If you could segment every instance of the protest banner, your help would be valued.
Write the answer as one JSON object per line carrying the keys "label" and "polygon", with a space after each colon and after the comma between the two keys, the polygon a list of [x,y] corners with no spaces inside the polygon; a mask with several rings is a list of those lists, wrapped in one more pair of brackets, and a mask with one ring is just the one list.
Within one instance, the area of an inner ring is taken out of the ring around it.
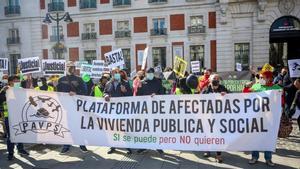
{"label": "protest banner", "polygon": [[75,64],[76,69],[79,70],[81,69],[81,65],[84,64],[88,64],[88,61],[76,61]]}
{"label": "protest banner", "polygon": [[140,69],[145,70],[148,56],[149,48],[150,47],[146,47],[144,51],[143,55],[142,68]]}
{"label": "protest banner", "polygon": [[197,95],[165,95],[130,97],[111,98],[110,102],[106,102],[103,98],[97,98],[77,95],[71,96],[67,93],[49,92],[12,88],[7,91],[7,98],[11,138],[11,142],[79,145],[101,146],[127,148],[162,149],[205,151],[275,151],[281,113],[281,91],[277,90],[255,93],[248,93],[228,94],[222,97],[220,93]]}
{"label": "protest banner", "polygon": [[100,79],[102,75],[103,71],[104,73],[105,61],[103,60],[93,60],[92,68],[91,73],[91,78],[98,78]]}
{"label": "protest banner", "polygon": [[8,71],[8,59],[6,58],[0,58],[0,71]]}
{"label": "protest banner", "polygon": [[192,73],[199,73],[200,71],[200,61],[191,61],[191,69]]}
{"label": "protest banner", "polygon": [[182,77],[184,77],[185,71],[187,66],[187,62],[181,58],[180,57],[176,57],[175,59],[174,68],[175,69],[173,69],[175,73]]}
{"label": "protest banner", "polygon": [[39,57],[30,57],[32,58],[28,58],[18,59],[18,64],[20,71],[23,75],[33,73],[41,72],[41,68],[40,61]]}
{"label": "protest banner", "polygon": [[49,59],[45,60],[43,58],[42,63],[42,69],[43,75],[65,75],[66,73],[66,60],[53,60]]}
{"label": "protest banner", "polygon": [[92,75],[92,65],[90,64],[82,64],[81,67],[80,72],[80,76],[83,76],[81,75],[86,74],[90,76]]}
{"label": "protest banner", "polygon": [[122,49],[118,49],[113,51],[112,51],[104,54],[105,58],[105,60],[109,68],[116,68],[124,65],[125,63],[122,51]]}
{"label": "protest banner", "polygon": [[295,78],[300,77],[300,59],[294,59],[292,60],[288,60],[289,73],[291,78]]}

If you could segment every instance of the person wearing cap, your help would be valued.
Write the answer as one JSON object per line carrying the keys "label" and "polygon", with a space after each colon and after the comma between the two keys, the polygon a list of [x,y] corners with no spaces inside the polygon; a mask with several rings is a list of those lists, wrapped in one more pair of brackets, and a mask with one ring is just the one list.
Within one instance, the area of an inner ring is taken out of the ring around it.
{"label": "person wearing cap", "polygon": [[[87,93],[86,89],[85,91],[85,86],[83,80],[75,75],[75,64],[72,62],[68,62],[67,67],[67,75],[62,77],[58,80],[57,90],[58,92],[62,92],[69,93],[70,96],[77,95],[86,95]],[[70,145],[64,145],[61,151],[61,154],[63,154],[67,153],[70,149]],[[80,148],[83,152],[87,152],[87,148],[85,146],[81,145]]]}
{"label": "person wearing cap", "polygon": [[41,80],[41,84],[40,85],[38,81],[38,85],[39,84],[36,88],[35,86],[35,90],[40,90],[52,92],[54,91],[54,88],[53,87],[48,85],[47,82],[46,78],[45,77],[41,77],[40,80]]}
{"label": "person wearing cap", "polygon": [[89,96],[93,89],[94,85],[93,81],[91,79],[89,74],[85,73],[82,75],[82,79],[84,83],[84,88],[86,91],[86,95]]}
{"label": "person wearing cap", "polygon": [[[113,97],[121,97],[132,96],[132,90],[130,87],[129,82],[124,80],[121,76],[120,71],[118,68],[114,68],[116,69],[113,69],[111,74],[112,76],[111,80],[105,85],[104,93],[104,97],[106,101],[110,101],[110,98]],[[109,151],[106,153],[110,154],[114,153],[116,150],[116,148],[112,147],[111,147]],[[127,150],[128,150],[127,154],[131,154],[132,152],[132,150],[128,148]]]}
{"label": "person wearing cap", "polygon": [[[14,86],[14,83],[18,81],[17,77],[13,76],[10,76],[8,79],[8,84],[4,87],[1,89],[0,94],[0,102],[3,106],[5,120],[5,124],[7,133],[7,146],[8,156],[7,158],[10,162],[10,160],[13,160],[14,156],[14,151],[15,143],[12,143],[10,140],[9,122],[8,119],[9,114],[6,99],[6,93],[7,89],[15,87],[18,87],[19,89],[19,86]],[[24,151],[24,147],[23,143],[18,143],[17,146],[18,154],[23,155],[29,155],[29,154],[25,149]]]}
{"label": "person wearing cap", "polygon": [[[137,96],[141,96],[150,95],[152,96],[157,95],[162,95],[165,93],[163,87],[161,80],[157,79],[154,74],[155,71],[154,68],[150,68],[146,71],[146,75],[143,81],[142,82],[141,86],[138,88],[137,92]],[[140,149],[136,152],[140,153],[146,150],[147,149]],[[161,154],[165,153],[163,151],[163,150],[158,149],[157,151]]]}
{"label": "person wearing cap", "polygon": [[[278,85],[273,83],[273,72],[274,68],[270,65],[269,64],[265,64],[262,69],[260,73],[260,76],[259,83],[254,84],[251,88],[251,91],[256,92],[260,92],[270,90],[282,90],[281,86]],[[268,166],[275,166],[275,165],[272,161],[272,152],[270,151],[264,151],[264,157]],[[250,161],[249,159],[249,164],[256,164],[259,158],[259,152],[257,151],[252,151],[252,157]]]}

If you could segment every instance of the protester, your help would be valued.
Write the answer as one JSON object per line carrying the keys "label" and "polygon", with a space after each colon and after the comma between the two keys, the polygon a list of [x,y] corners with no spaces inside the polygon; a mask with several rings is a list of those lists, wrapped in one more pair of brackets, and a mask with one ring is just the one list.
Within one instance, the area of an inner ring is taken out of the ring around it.
{"label": "protester", "polygon": [[[104,91],[104,97],[106,101],[110,101],[110,98],[113,97],[119,97],[132,96],[132,90],[130,87],[129,82],[121,78],[120,70],[117,68],[113,70],[112,71],[111,76],[112,74],[112,78],[106,85]],[[114,153],[116,150],[116,148],[112,147],[111,147],[109,151],[106,153],[110,154]],[[132,150],[130,149],[126,149],[128,150],[127,154],[132,154]]]}
{"label": "protester", "polygon": [[192,94],[192,93],[191,89],[187,86],[186,82],[186,78],[181,78],[181,80],[180,78],[176,84],[176,89],[175,94],[177,95],[188,94]]}
{"label": "protester", "polygon": [[133,96],[136,96],[137,94],[138,88],[141,87],[142,83],[142,79],[143,81],[145,74],[144,76],[144,71],[138,71],[136,76],[134,77],[133,82]]}
{"label": "protester", "polygon": [[206,69],[204,70],[204,74],[201,78],[200,76],[199,85],[199,92],[201,92],[206,89],[210,82],[209,81],[210,76],[212,72],[212,70],[210,69]]}
{"label": "protester", "polygon": [[[150,95],[152,96],[157,95],[163,95],[164,93],[164,91],[161,80],[157,79],[154,75],[154,68],[149,68],[146,72],[146,76],[142,83],[141,87],[139,87],[137,92],[137,96],[141,96]],[[136,152],[140,153],[146,150],[144,149],[140,149]],[[163,150],[156,150],[161,154],[165,153],[163,151]]]}
{"label": "protester", "polygon": [[33,88],[37,87],[37,79],[33,78],[32,75],[33,74],[28,74],[24,77],[26,77],[25,80],[21,81],[21,86],[22,88],[31,89],[35,89]]}
{"label": "protester", "polygon": [[[259,83],[254,84],[251,89],[251,91],[256,92],[260,92],[270,90],[279,90],[283,89],[277,84],[274,84],[273,81],[273,69],[270,65],[266,64],[265,64],[260,73],[260,78]],[[272,161],[272,152],[270,151],[265,151],[264,153],[264,157],[268,166],[275,166],[275,165]],[[249,164],[256,164],[259,158],[259,152],[257,151],[252,151],[252,158],[249,162]]]}
{"label": "protester", "polygon": [[251,92],[251,88],[253,84],[253,82],[247,82],[244,87],[242,93],[250,93]]}
{"label": "protester", "polygon": [[[221,93],[222,96],[229,92],[226,88],[226,87],[220,84],[220,76],[217,74],[212,74],[214,75],[210,75],[209,82],[209,84],[206,89],[202,91],[202,94],[219,93]],[[223,161],[222,157],[221,156],[221,152],[216,152],[216,160],[218,163],[222,163]],[[208,157],[210,156],[210,152],[205,152],[204,155],[204,157]]]}
{"label": "protester", "polygon": [[[7,159],[10,161],[11,160],[13,160],[14,156],[14,150],[15,144],[10,141],[9,120],[8,122],[9,111],[8,113],[8,111],[6,99],[6,91],[10,88],[17,87],[19,86],[14,86],[14,83],[18,81],[17,77],[13,76],[10,76],[8,79],[8,83],[5,87],[4,86],[0,92],[0,104],[3,105],[5,121],[5,123],[7,134],[7,147],[8,155]],[[21,155],[29,155],[29,153],[28,152],[24,150],[24,146],[22,143],[18,143],[17,146],[18,153]]]}
{"label": "protester", "polygon": [[94,84],[90,77],[91,76],[85,73],[83,74],[82,75],[82,79],[84,83],[84,90],[86,90],[86,94],[84,95],[90,95],[90,94],[92,91]]}
{"label": "protester", "polygon": [[[67,65],[67,75],[60,78],[58,82],[57,89],[58,92],[62,92],[69,93],[70,96],[79,95],[86,95],[87,93],[87,91],[85,89],[84,83],[82,79],[76,76],[75,74],[76,68],[75,70],[75,65],[73,62],[69,62]],[[71,146],[69,145],[64,145],[61,151],[61,154],[64,154],[68,152],[69,151]],[[80,145],[80,149],[84,152],[86,152],[88,151],[86,147],[82,145]]]}
{"label": "protester", "polygon": [[55,91],[54,90],[54,88],[53,87],[48,85],[47,82],[46,78],[45,77],[41,77],[40,79],[42,84],[37,86],[36,88],[35,86],[35,90],[52,91],[51,92]]}
{"label": "protester", "polygon": [[104,95],[104,90],[105,86],[108,81],[109,78],[106,76],[102,75],[100,79],[98,84],[95,84],[90,95],[96,97],[103,97]]}
{"label": "protester", "polygon": [[283,86],[283,81],[285,76],[288,72],[288,71],[287,67],[283,67],[281,70],[281,72],[275,77],[273,83],[275,84],[279,84],[277,85]]}

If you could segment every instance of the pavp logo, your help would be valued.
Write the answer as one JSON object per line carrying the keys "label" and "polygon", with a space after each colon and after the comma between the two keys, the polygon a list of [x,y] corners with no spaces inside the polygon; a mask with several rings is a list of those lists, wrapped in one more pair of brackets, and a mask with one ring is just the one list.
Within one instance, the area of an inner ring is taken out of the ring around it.
{"label": "pavp logo", "polygon": [[58,101],[48,96],[38,96],[34,97],[30,96],[27,101],[23,107],[22,112],[22,120],[19,124],[14,126],[14,128],[16,131],[15,135],[18,135],[23,134],[29,131],[36,133],[49,133],[49,132],[53,133],[53,134],[63,138],[64,136],[64,132],[69,132],[69,130],[65,128],[60,124],[62,119],[62,110],[61,106]]}

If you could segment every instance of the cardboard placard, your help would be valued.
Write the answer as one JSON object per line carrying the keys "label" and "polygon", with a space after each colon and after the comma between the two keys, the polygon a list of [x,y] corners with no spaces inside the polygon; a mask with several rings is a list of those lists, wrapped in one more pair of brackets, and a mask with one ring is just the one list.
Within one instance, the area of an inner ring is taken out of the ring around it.
{"label": "cardboard placard", "polygon": [[105,65],[105,61],[103,60],[93,60],[92,71],[91,78],[98,78],[100,79],[104,70]]}
{"label": "cardboard placard", "polygon": [[122,49],[118,49],[113,51],[112,51],[104,54],[105,58],[105,60],[109,68],[116,68],[124,65],[125,63],[122,51]]}
{"label": "cardboard placard", "polygon": [[294,59],[292,60],[288,60],[289,73],[291,78],[293,78],[300,77],[300,59]]}
{"label": "cardboard placard", "polygon": [[45,60],[42,60],[42,69],[43,75],[65,75],[66,73],[66,60],[56,60],[49,59]]}
{"label": "cardboard placard", "polygon": [[88,64],[82,64],[81,67],[80,72],[80,76],[84,75],[82,74],[87,74],[91,76],[92,74],[92,65]]}
{"label": "cardboard placard", "polygon": [[184,77],[185,71],[186,71],[187,63],[186,61],[181,58],[177,56],[176,56],[174,65],[174,69],[173,69],[175,73],[182,77]]}
{"label": "cardboard placard", "polygon": [[0,71],[8,71],[8,58],[0,58]]}
{"label": "cardboard placard", "polygon": [[192,73],[199,73],[200,71],[200,61],[191,61],[191,69]]}
{"label": "cardboard placard", "polygon": [[28,58],[18,59],[18,64],[20,71],[23,75],[32,73],[36,73],[41,72],[41,66],[39,57],[30,57],[32,58]]}

